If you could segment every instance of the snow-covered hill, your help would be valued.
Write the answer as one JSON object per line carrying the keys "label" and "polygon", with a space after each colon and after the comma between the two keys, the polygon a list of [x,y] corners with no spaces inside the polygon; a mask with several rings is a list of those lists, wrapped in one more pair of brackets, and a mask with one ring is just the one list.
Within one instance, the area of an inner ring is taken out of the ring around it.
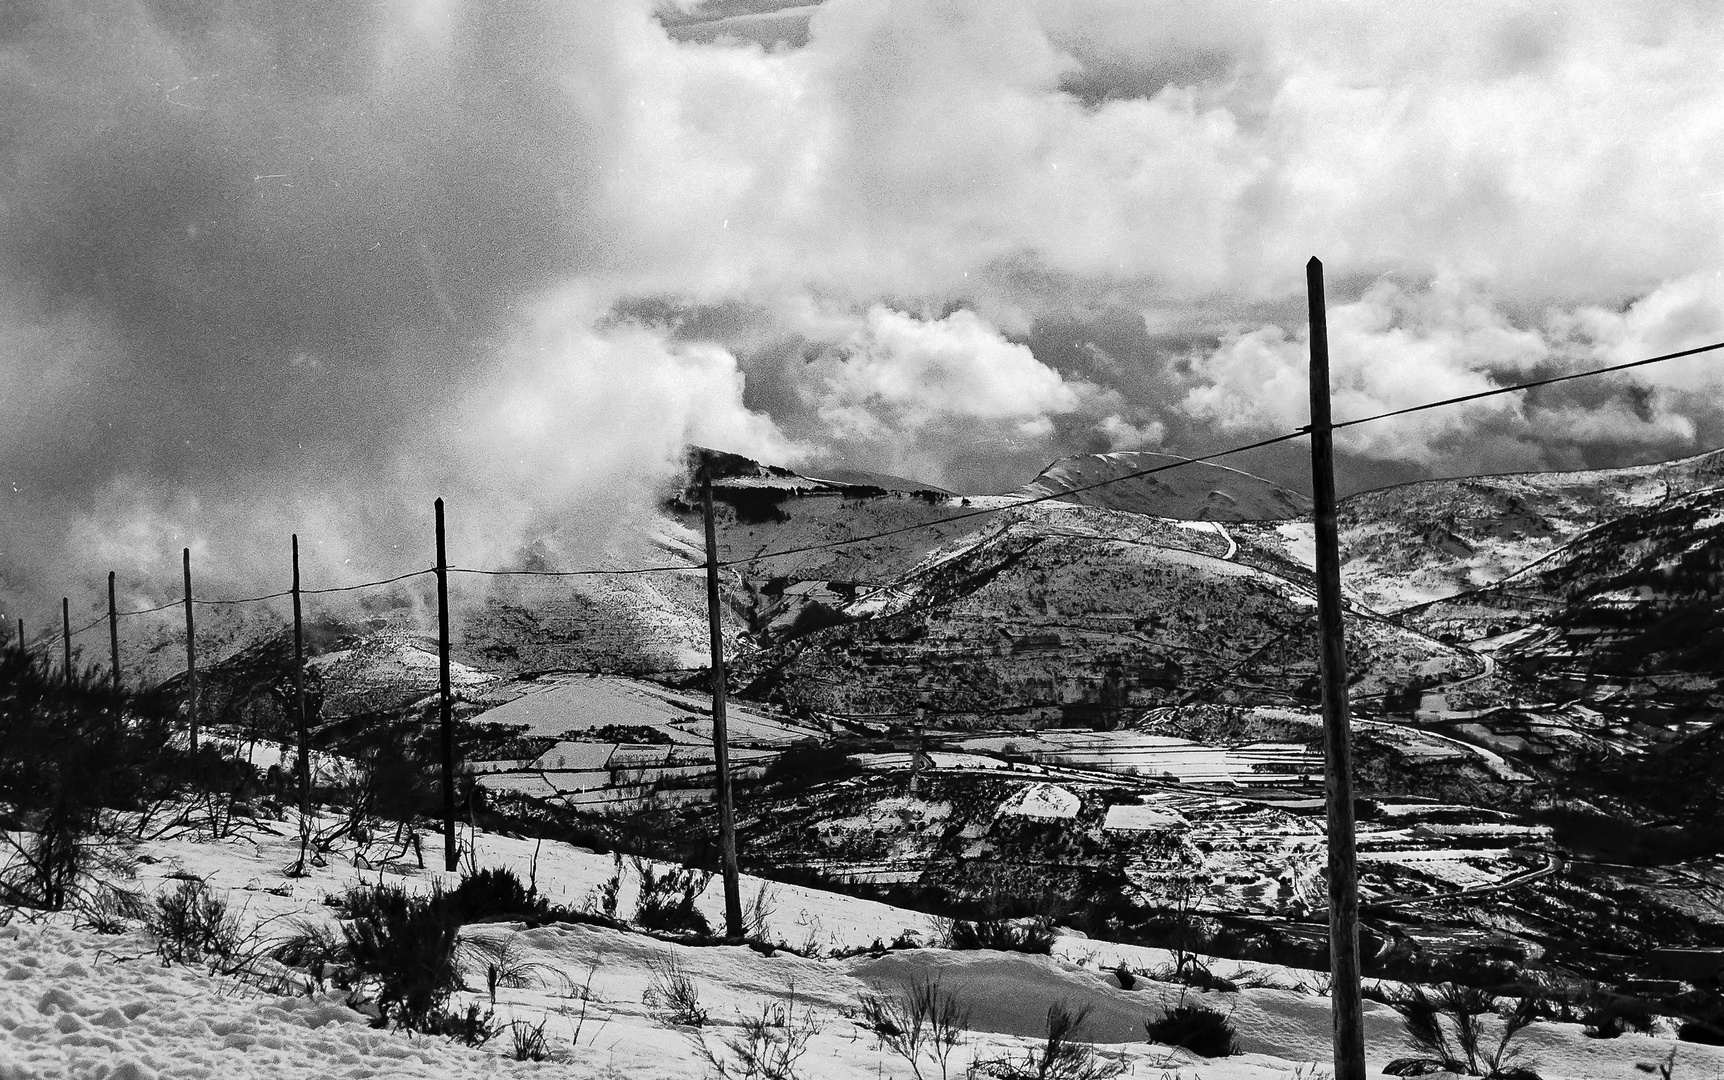
{"label": "snow-covered hill", "polygon": [[[1144,451],[1123,451],[1059,459],[1045,469],[1020,492],[1028,496],[1055,495],[1073,504],[1179,519],[1229,521],[1290,519],[1310,514],[1310,498],[1240,470],[1205,461],[1174,468],[1167,468],[1189,460],[1177,456]],[[1146,476],[1130,476],[1140,471],[1166,468]]]}

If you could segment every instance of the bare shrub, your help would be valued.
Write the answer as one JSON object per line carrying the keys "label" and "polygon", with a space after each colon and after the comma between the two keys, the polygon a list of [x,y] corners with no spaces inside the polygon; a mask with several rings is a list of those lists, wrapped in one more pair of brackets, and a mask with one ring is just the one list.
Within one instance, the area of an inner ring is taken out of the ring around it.
{"label": "bare shrub", "polygon": [[1145,1029],[1151,1041],[1164,1045],[1181,1047],[1204,1057],[1224,1057],[1239,1053],[1235,1030],[1228,1015],[1199,1004],[1186,1002],[1182,992],[1180,1001],[1171,1008],[1164,1009],[1161,1015],[1145,1021]]}
{"label": "bare shrub", "polygon": [[[599,999],[593,989],[594,978],[603,958],[596,955],[586,970],[584,978],[577,982],[575,978],[560,970],[555,971],[562,984],[559,994],[567,1003],[559,1007],[559,1012],[571,1020],[573,1029],[572,1042],[578,1046],[582,1032],[589,1018],[592,1007]],[[609,1017],[599,1023],[601,1029]]]}
{"label": "bare shrub", "polygon": [[1027,1051],[1020,1057],[1009,1056],[977,1063],[977,1074],[1004,1080],[1109,1080],[1125,1071],[1122,1063],[1098,1058],[1093,1045],[1077,1039],[1077,1033],[1087,1018],[1089,1010],[1087,1006],[1073,1012],[1064,1002],[1056,1002],[1048,1008],[1046,1036],[1041,1049]]}
{"label": "bare shrub", "polygon": [[420,1027],[441,1008],[460,981],[457,960],[459,914],[440,890],[427,897],[412,897],[399,887],[382,886],[370,889],[351,889],[343,902],[349,918],[342,926],[346,947],[357,972],[374,985],[381,1019],[412,1030]]}
{"label": "bare shrub", "polygon": [[970,1011],[959,1003],[956,996],[942,987],[937,976],[918,978],[894,995],[868,994],[863,996],[860,1009],[860,1022],[876,1034],[882,1045],[906,1060],[918,1080],[926,1080],[920,1066],[924,1054],[939,1067],[942,1080],[948,1075],[948,1058],[962,1039],[970,1019]]}
{"label": "bare shrub", "polygon": [[525,1020],[517,1019],[511,1022],[509,1028],[511,1035],[511,1055],[515,1061],[545,1061],[549,1056],[549,1049],[545,1035],[546,1018],[542,1018],[537,1024],[532,1024]]}
{"label": "bare shrub", "polygon": [[617,915],[622,878],[623,856],[619,853],[613,853],[613,872],[604,882],[597,886],[587,900],[586,908],[608,919],[615,919]]}
{"label": "bare shrub", "polygon": [[707,871],[684,867],[676,867],[660,872],[648,861],[635,857],[633,864],[640,882],[640,891],[633,920],[634,924],[645,929],[692,933],[702,937],[712,936],[711,928],[705,917],[695,906],[695,901],[705,890],[713,875]]}
{"label": "bare shrub", "polygon": [[230,910],[226,896],[217,896],[201,879],[180,880],[175,890],[157,895],[154,911],[148,916],[149,928],[157,937],[157,955],[166,963],[195,963],[210,958],[229,960],[239,951],[243,933],[238,914]]}
{"label": "bare shrub", "polygon": [[758,1013],[741,1016],[739,1034],[723,1037],[716,1046],[704,1031],[695,1028],[689,1036],[700,1056],[721,1080],[798,1080],[797,1065],[806,1052],[809,1042],[823,1027],[807,1003],[798,1011],[795,987],[791,985],[784,1001],[763,1005]]}
{"label": "bare shrub", "polygon": [[307,978],[307,990],[321,990],[331,982],[343,988],[351,988],[349,965],[352,958],[344,940],[337,930],[325,922],[308,919],[296,919],[289,923],[289,933],[273,942],[269,955],[272,959],[286,967],[303,971]]}
{"label": "bare shrub", "polygon": [[147,921],[150,911],[149,902],[142,893],[134,889],[124,888],[108,881],[96,881],[90,888],[82,890],[77,906],[76,928],[109,935],[124,933],[132,923]]}
{"label": "bare shrub", "polygon": [[765,942],[770,940],[769,919],[776,910],[777,898],[777,890],[768,882],[762,882],[757,890],[744,909],[744,936],[751,941]]}
{"label": "bare shrub", "polygon": [[419,1030],[426,1034],[439,1035],[453,1039],[471,1047],[483,1047],[502,1032],[504,1026],[496,1019],[494,1009],[489,1009],[481,1013],[478,1004],[472,1002],[463,1013],[450,1012],[446,1007],[432,1010],[423,1020]]}
{"label": "bare shrub", "polygon": [[518,939],[519,933],[511,933],[501,938],[461,938],[459,950],[463,958],[483,966],[487,991],[492,1005],[496,1005],[496,993],[499,988],[521,989],[543,983],[553,969],[546,965],[530,960]]}
{"label": "bare shrub", "polygon": [[956,950],[988,949],[1039,954],[1050,954],[1055,936],[1050,925],[1043,919],[1023,920],[954,920],[944,928],[946,947]]}
{"label": "bare shrub", "polygon": [[1498,999],[1487,991],[1451,983],[1438,984],[1432,991],[1416,985],[1390,997],[1389,1003],[1401,1016],[1409,1044],[1424,1056],[1390,1062],[1389,1070],[1432,1066],[1467,1075],[1492,1077],[1503,1076],[1522,1052],[1512,1042],[1537,1016],[1537,1001],[1529,997],[1519,998],[1503,1018],[1503,1028],[1493,1047],[1485,1036],[1479,1018],[1498,1009]]}
{"label": "bare shrub", "polygon": [[673,956],[649,962],[649,984],[643,995],[643,1003],[664,1022],[673,1026],[700,1028],[709,1022],[708,1012],[700,1005],[698,987]]}

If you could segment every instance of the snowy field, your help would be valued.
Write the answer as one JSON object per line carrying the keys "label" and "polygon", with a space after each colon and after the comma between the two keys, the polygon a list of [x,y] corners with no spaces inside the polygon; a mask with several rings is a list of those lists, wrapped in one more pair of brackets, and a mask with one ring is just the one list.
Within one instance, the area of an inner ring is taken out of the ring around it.
{"label": "snowy field", "polygon": [[960,740],[967,750],[1032,756],[1037,760],[1072,767],[1103,770],[1130,776],[1173,779],[1190,784],[1277,785],[1299,776],[1321,775],[1321,757],[1300,743],[1261,742],[1237,747],[1209,746],[1187,739],[1128,730],[1106,731],[1048,729],[1030,733],[982,736]]}
{"label": "snowy field", "polygon": [[[711,1019],[704,1036],[715,1047],[763,1008],[786,1006],[813,1031],[796,1075],[811,1078],[909,1077],[913,1073],[856,1018],[861,995],[933,974],[970,1009],[970,1030],[953,1055],[951,1075],[959,1077],[970,1062],[1028,1048],[1040,1039],[1050,1003],[1091,1007],[1084,1034],[1130,1075],[1178,1080],[1304,1080],[1327,1073],[1329,1002],[1309,989],[1326,981],[1316,973],[1217,960],[1217,974],[1254,977],[1267,985],[1232,993],[1186,993],[1232,1016],[1244,1054],[1213,1061],[1145,1041],[1143,1019],[1179,999],[1181,988],[1142,979],[1127,992],[1110,973],[1122,962],[1140,972],[1168,962],[1167,953],[1061,934],[1051,956],[925,948],[843,957],[837,954],[900,938],[935,941],[941,927],[930,916],[860,899],[745,876],[742,894],[765,914],[765,938],[794,947],[769,956],[745,947],[695,947],[598,926],[555,924],[529,930],[506,922],[469,926],[464,934],[508,942],[525,975],[496,993],[499,1017],[544,1026],[550,1061],[512,1061],[508,1032],[479,1050],[438,1038],[375,1029],[336,992],[280,992],[252,981],[216,977],[197,965],[164,966],[141,930],[110,936],[72,929],[70,918],[16,919],[0,930],[0,1080],[70,1077],[135,1080],[152,1077],[245,1078],[516,1076],[694,1078],[713,1074],[695,1050],[693,1029],[673,1028],[645,1000],[655,964],[673,963],[691,978]],[[457,878],[411,865],[361,871],[349,854],[294,880],[282,873],[297,855],[296,824],[291,819],[223,841],[179,840],[146,844],[135,886],[152,895],[189,876],[205,880],[263,937],[284,934],[294,918],[333,923],[326,899],[359,882],[393,882],[422,891]],[[1577,1026],[1539,1023],[1526,1032],[1527,1062],[1546,1078],[1630,1078],[1675,1050],[1677,1077],[1713,1077],[1724,1071],[1724,1050],[1644,1036],[1588,1041]],[[619,869],[613,857],[557,844],[479,833],[477,865],[512,867],[555,903],[580,906]],[[1386,1006],[1365,1003],[1371,1072],[1405,1053],[1398,1020]],[[488,1003],[482,975],[471,971],[455,1004]],[[723,917],[716,879],[697,904],[713,924]],[[631,912],[636,883],[624,861],[619,912]],[[423,837],[427,865],[442,865],[440,841]]]}
{"label": "snowy field", "polygon": [[[477,717],[483,722],[523,727],[526,734],[558,736],[610,725],[649,727],[664,732],[673,742],[709,747],[712,743],[711,698],[685,694],[645,682],[618,677],[566,674],[545,677],[528,684],[519,696]],[[818,737],[817,731],[766,716],[750,708],[732,703],[727,710],[727,729],[732,746],[778,746]]]}

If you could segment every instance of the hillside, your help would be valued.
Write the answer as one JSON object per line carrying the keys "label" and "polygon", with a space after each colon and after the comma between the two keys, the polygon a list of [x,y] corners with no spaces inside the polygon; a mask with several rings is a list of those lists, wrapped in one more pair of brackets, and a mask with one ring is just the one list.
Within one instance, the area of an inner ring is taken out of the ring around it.
{"label": "hillside", "polygon": [[[1132,822],[1167,827],[1203,849],[1206,869],[1228,882],[1213,916],[1253,948],[1301,949],[1317,851],[1310,828],[1321,798],[1309,521],[1281,517],[1286,501],[1244,473],[1174,469],[1204,482],[1181,488],[1126,482],[1136,509],[948,493],[890,476],[812,475],[725,457],[714,485],[736,770],[746,780],[744,818],[759,865],[945,893],[974,902],[977,859],[989,859],[1011,887],[998,897],[1132,895],[1155,876],[1132,856]],[[1373,939],[1404,963],[1523,966],[1604,978],[1621,914],[1632,914],[1637,950],[1724,942],[1724,920],[1684,900],[1668,882],[1711,875],[1720,741],[1708,733],[1721,703],[1720,551],[1724,518],[1718,454],[1638,469],[1431,481],[1356,496],[1342,504],[1349,671]],[[522,828],[555,827],[686,857],[705,857],[712,810],[702,524],[692,488],[667,494],[631,558],[595,553],[597,565],[676,567],[646,576],[454,577],[456,713],[480,788]],[[369,754],[378,740],[430,746],[423,723],[437,683],[429,578],[313,601],[308,678],[317,744],[329,754]],[[198,613],[208,724],[285,732],[291,655],[276,603]],[[1079,828],[1018,828],[1002,808],[1028,791],[1020,769],[1077,807]],[[921,785],[955,807],[937,820],[898,813],[919,769]],[[156,615],[157,663],[178,668],[177,610]],[[787,770],[832,782],[791,797],[763,795]],[[1223,483],[1235,516],[1254,504],[1268,520],[1220,520]],[[1678,753],[1687,791],[1657,781]]]}
{"label": "hillside", "polygon": [[1338,513],[1344,580],[1372,606],[1384,613],[1489,585],[1518,572],[1606,522],[1724,483],[1724,450],[1670,462],[1608,470],[1522,474],[1423,481],[1355,495],[1341,501]]}
{"label": "hillside", "polygon": [[1124,451],[1071,457],[1053,462],[1018,493],[1027,496],[1054,495],[1077,505],[1178,519],[1223,521],[1276,520],[1301,517],[1310,513],[1310,498],[1246,472],[1210,462],[1200,462],[1097,487],[1092,486],[1137,472],[1189,461],[1178,456],[1142,451]]}
{"label": "hillside", "polygon": [[[804,710],[855,716],[907,714],[922,705],[960,725],[1009,714],[1019,724],[1055,723],[1101,709],[1130,709],[1200,700],[1264,703],[1312,700],[1315,670],[1308,646],[1315,602],[1298,566],[1282,547],[1240,544],[1221,526],[1047,503],[1007,514],[983,534],[939,549],[912,572],[833,611],[831,625],[795,635],[739,658],[732,671],[740,692]],[[1382,694],[1415,674],[1472,674],[1478,664],[1461,651],[1359,612],[1350,658],[1358,694]]]}

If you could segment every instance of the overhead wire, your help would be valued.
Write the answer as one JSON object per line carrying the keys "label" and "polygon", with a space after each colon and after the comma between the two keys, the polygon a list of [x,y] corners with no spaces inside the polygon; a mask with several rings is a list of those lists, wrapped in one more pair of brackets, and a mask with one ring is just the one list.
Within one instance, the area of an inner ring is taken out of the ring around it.
{"label": "overhead wire", "polygon": [[[999,506],[978,508],[933,520],[852,537],[758,553],[752,556],[719,561],[719,567],[735,567],[771,559],[844,547],[1065,498],[1107,486],[1263,448],[1309,435],[1310,424],[1294,431],[1223,450],[1136,470],[1060,491],[1028,497]],[[1710,344],[1619,364],[1460,395],[1332,424],[1333,431],[1452,405],[1638,368],[1724,348],[1724,341]],[[462,570],[458,572],[506,576],[538,576],[557,577],[686,571],[700,564],[678,566],[650,567],[621,570],[590,569],[571,571]]]}
{"label": "overhead wire", "polygon": [[[1050,501],[1061,500],[1113,485],[1284,443],[1310,435],[1310,424],[1295,430],[1226,449],[1144,468],[1061,490],[1013,500],[997,506],[980,507],[928,521],[819,543],[793,546],[720,561],[717,565],[724,568],[749,565],[771,559],[836,549],[1005,512]],[[1388,419],[1479,400],[1629,370],[1724,349],[1723,341],[1623,363],[1513,384],[1333,423],[1330,430],[1341,430]],[[446,572],[481,576],[562,578],[588,576],[625,576],[664,573],[683,573],[701,568],[701,562],[622,568],[588,568],[564,571],[489,569],[449,566]],[[300,590],[301,595],[326,595],[378,587],[437,572],[434,567],[353,585]],[[191,603],[202,606],[228,606],[269,601],[293,595],[291,589],[258,596],[227,599],[191,599]],[[184,600],[116,614],[119,618],[154,613],[183,605]],[[101,618],[73,633],[73,637],[99,625],[105,618]],[[57,633],[39,641],[56,642],[62,635]]]}
{"label": "overhead wire", "polygon": [[[320,595],[355,591],[385,585],[437,572],[435,567],[400,574],[390,578],[347,586],[300,590],[301,595]],[[287,593],[277,595],[291,595],[291,590]]]}
{"label": "overhead wire", "polygon": [[1224,450],[1138,470],[1060,491],[1019,499],[1001,506],[979,508],[931,521],[838,540],[760,553],[750,557],[720,561],[720,567],[743,565],[768,559],[829,549],[893,536],[977,517],[999,513],[1045,502],[1062,499],[1106,486],[1281,443],[1303,437],[1308,433],[1302,429]]}
{"label": "overhead wire", "polygon": [[487,569],[482,569],[453,566],[448,567],[448,572],[484,576],[516,576],[556,578],[586,576],[621,576],[686,571],[703,568],[704,563],[690,563],[616,569],[592,568],[566,571]]}
{"label": "overhead wire", "polygon": [[[1426,403],[1332,424],[1332,429],[1338,430],[1381,420],[1482,399],[1651,365],[1675,359],[1724,349],[1724,341],[1609,366],[1511,385]],[[1301,431],[1309,431],[1309,425]]]}

